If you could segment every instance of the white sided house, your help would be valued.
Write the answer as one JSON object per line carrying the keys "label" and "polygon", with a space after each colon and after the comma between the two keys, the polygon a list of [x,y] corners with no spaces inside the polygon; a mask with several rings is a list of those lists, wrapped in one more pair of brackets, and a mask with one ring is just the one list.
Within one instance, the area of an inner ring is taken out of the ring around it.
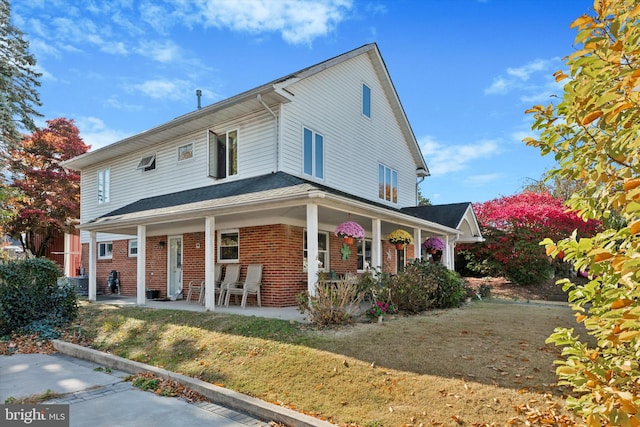
{"label": "white sided house", "polygon": [[[249,264],[262,264],[261,303],[265,306],[281,307],[296,305],[296,296],[304,289],[314,293],[319,271],[331,274],[360,273],[373,266],[394,274],[410,260],[422,256],[420,242],[437,235],[446,243],[441,262],[453,269],[453,250],[456,242],[481,241],[478,225],[470,203],[435,206],[416,206],[418,184],[430,173],[376,44],[369,44],[222,101],[201,108],[149,130],[69,160],[63,166],[81,171],[81,218],[82,262],[89,279],[89,300],[106,289],[109,272],[118,270],[121,294],[135,296],[139,304],[145,304],[146,290],[155,290],[160,297],[175,296],[189,282],[205,283],[204,303],[207,309],[214,310],[216,274],[220,266],[240,265],[242,282]],[[333,233],[338,225],[346,221],[356,222],[365,229],[365,238],[348,243]],[[413,243],[398,249],[384,237],[399,228],[413,236]]]}

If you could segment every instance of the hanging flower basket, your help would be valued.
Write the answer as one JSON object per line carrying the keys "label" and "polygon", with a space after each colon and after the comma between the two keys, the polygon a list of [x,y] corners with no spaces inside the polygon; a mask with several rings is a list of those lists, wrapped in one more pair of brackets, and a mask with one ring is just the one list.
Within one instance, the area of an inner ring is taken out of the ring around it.
{"label": "hanging flower basket", "polygon": [[438,251],[444,251],[445,247],[445,243],[444,242],[441,238],[437,237],[431,237],[427,239],[422,243],[422,248],[426,251],[432,253],[434,253]]}
{"label": "hanging flower basket", "polygon": [[406,231],[401,229],[397,229],[392,232],[385,237],[391,244],[395,244],[397,249],[403,249],[405,245],[412,243],[413,239],[411,235]]}
{"label": "hanging flower basket", "polygon": [[352,221],[348,221],[342,223],[338,225],[334,233],[337,237],[342,237],[345,243],[349,245],[354,243],[354,239],[361,239],[365,237],[365,232],[364,228],[357,223]]}

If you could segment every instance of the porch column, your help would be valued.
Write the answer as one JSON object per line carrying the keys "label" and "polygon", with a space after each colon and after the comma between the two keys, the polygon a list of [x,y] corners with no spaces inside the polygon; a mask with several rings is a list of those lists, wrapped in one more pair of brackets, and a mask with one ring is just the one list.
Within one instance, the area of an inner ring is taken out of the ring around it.
{"label": "porch column", "polygon": [[317,280],[318,270],[318,205],[310,203],[306,205],[307,251],[307,275],[308,291],[310,295],[315,295],[315,285]]}
{"label": "porch column", "polygon": [[137,278],[136,299],[138,305],[144,305],[146,302],[146,291],[145,293],[146,285],[146,226],[142,225],[137,225],[137,242],[138,246],[137,259]]}
{"label": "porch column", "polygon": [[444,258],[443,263],[448,269],[453,270],[453,243],[449,235],[446,235],[445,237],[444,235],[445,249],[443,254]]}
{"label": "porch column", "polygon": [[419,229],[414,229],[414,237],[413,235],[414,243],[414,259],[421,259],[422,257],[421,248],[422,240],[421,233],[421,229],[417,228]]}
{"label": "porch column", "polygon": [[76,276],[75,272],[72,265],[73,256],[72,252],[74,248],[71,241],[72,237],[71,233],[64,233],[64,251],[63,255],[64,275],[66,277],[71,277]]}
{"label": "porch column", "polygon": [[90,239],[89,243],[89,247],[88,274],[88,297],[89,301],[96,301],[97,287],[97,270],[97,253],[96,255],[97,248],[97,233],[94,231],[90,231],[89,233]]}
{"label": "porch column", "polygon": [[382,270],[382,247],[381,224],[381,220],[375,217],[372,221],[372,255],[371,253],[372,268],[377,268]]}
{"label": "porch column", "polygon": [[215,229],[215,216],[207,216],[205,219],[205,311],[215,311],[215,262],[214,251]]}

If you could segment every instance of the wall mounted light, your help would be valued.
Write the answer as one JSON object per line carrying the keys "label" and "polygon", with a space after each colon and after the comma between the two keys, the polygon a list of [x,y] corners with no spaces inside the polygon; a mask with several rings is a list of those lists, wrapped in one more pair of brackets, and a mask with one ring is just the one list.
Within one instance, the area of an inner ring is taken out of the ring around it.
{"label": "wall mounted light", "polygon": [[160,248],[164,248],[166,244],[166,242],[164,241],[160,241],[158,245]]}

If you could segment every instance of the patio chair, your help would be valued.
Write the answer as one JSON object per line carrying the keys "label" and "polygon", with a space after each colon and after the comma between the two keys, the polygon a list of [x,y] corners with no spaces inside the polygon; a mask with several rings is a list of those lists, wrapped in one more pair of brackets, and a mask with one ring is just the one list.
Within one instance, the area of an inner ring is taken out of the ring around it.
{"label": "patio chair", "polygon": [[218,305],[222,305],[225,299],[225,295],[228,288],[232,287],[238,284],[239,279],[240,275],[240,264],[227,264],[224,272],[224,276],[220,284],[220,293],[218,301]]}
{"label": "patio chair", "polygon": [[202,303],[204,299],[205,282],[203,279],[198,285],[196,281],[191,280],[188,285],[187,303],[190,304],[193,296],[198,294],[198,303]]}
{"label": "patio chair", "polygon": [[237,295],[242,295],[241,307],[244,309],[246,306],[247,298],[249,294],[255,294],[257,299],[258,306],[261,306],[260,290],[262,277],[263,264],[250,264],[247,268],[247,272],[245,280],[241,287],[229,287],[226,292],[225,306],[229,306],[230,296],[233,294],[237,299]]}

